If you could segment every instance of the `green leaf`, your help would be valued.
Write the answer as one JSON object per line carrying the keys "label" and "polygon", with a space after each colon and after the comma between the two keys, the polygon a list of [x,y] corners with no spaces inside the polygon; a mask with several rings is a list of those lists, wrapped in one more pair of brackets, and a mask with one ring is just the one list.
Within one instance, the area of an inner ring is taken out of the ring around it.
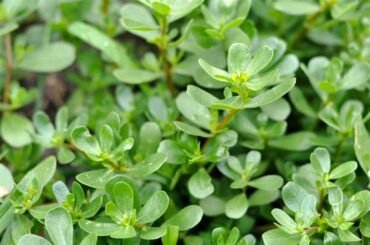
{"label": "green leaf", "polygon": [[57,72],[62,70],[70,66],[74,62],[75,58],[75,48],[71,44],[64,42],[56,42],[48,45],[25,54],[25,55],[21,61],[18,65],[19,68],[29,71],[36,72],[43,72],[48,73]]}
{"label": "green leaf", "polygon": [[248,185],[249,186],[255,187],[255,188],[264,190],[269,191],[280,188],[283,184],[283,178],[277,175],[266,175],[261,177],[260,177],[249,182]]}
{"label": "green leaf", "polygon": [[97,236],[94,234],[90,234],[86,236],[85,236],[83,240],[78,244],[80,245],[96,245],[97,241]]}
{"label": "green leaf", "polygon": [[360,119],[355,125],[355,131],[354,129],[355,134],[355,138],[354,147],[356,155],[356,156],[362,168],[368,176],[370,179],[370,153],[367,147],[370,145],[370,138],[368,132],[363,123]]}
{"label": "green leaf", "polygon": [[295,78],[290,78],[283,81],[281,82],[277,85],[270,89],[266,91],[261,93],[247,102],[245,108],[254,108],[269,104],[275,101],[283,96],[287,93],[292,89],[296,82]]}
{"label": "green leaf", "polygon": [[60,148],[57,154],[57,158],[59,163],[64,164],[68,163],[74,160],[76,156],[75,155],[71,150],[66,147],[61,147],[63,148]]}
{"label": "green leaf", "polygon": [[262,238],[265,245],[296,245],[298,244],[300,240],[300,236],[297,234],[289,234],[279,229],[273,229],[263,233]]}
{"label": "green leaf", "polygon": [[336,4],[334,6],[331,10],[331,14],[334,19],[347,20],[345,19],[351,18],[351,13],[354,9],[355,10],[359,3],[359,1],[346,1],[344,2],[339,2]]}
{"label": "green leaf", "polygon": [[81,173],[76,176],[76,179],[81,183],[87,186],[98,189],[103,189],[107,181],[114,176],[114,170],[100,169],[99,170],[95,170],[84,172]]}
{"label": "green leaf", "polygon": [[208,216],[216,216],[224,214],[225,210],[225,201],[218,197],[212,195],[200,200],[200,205],[203,210],[205,215]]}
{"label": "green leaf", "polygon": [[320,174],[329,173],[331,165],[330,156],[329,152],[324,148],[323,148],[319,147],[321,148],[316,148],[312,154],[311,152],[310,158],[311,164],[315,171]]}
{"label": "green leaf", "polygon": [[30,209],[30,214],[35,218],[39,220],[44,220],[45,217],[47,212],[57,207],[61,207],[59,205],[59,203],[50,203],[52,204],[48,204],[37,206],[32,207],[31,211]]}
{"label": "green leaf", "polygon": [[361,218],[360,226],[359,226],[361,234],[366,237],[369,238],[370,236],[370,213],[368,213]]}
{"label": "green leaf", "polygon": [[285,76],[291,75],[295,73],[294,72],[298,70],[299,66],[299,61],[296,55],[290,54],[286,55],[285,55],[278,65],[277,69],[278,69],[280,75]]}
{"label": "green leaf", "polygon": [[206,107],[209,107],[211,104],[216,102],[220,100],[219,99],[211,94],[207,92],[202,89],[192,85],[188,85],[187,88],[187,94],[197,102],[202,105]]}
{"label": "green leaf", "polygon": [[167,231],[166,235],[164,235],[161,239],[163,245],[176,245],[178,240],[179,234],[179,230],[177,226],[169,225],[167,225]]}
{"label": "green leaf", "polygon": [[42,135],[46,140],[50,140],[53,136],[55,132],[55,129],[53,125],[50,121],[50,120],[49,116],[45,113],[41,111],[39,111],[35,113],[33,117],[33,121],[36,128],[40,135]]}
{"label": "green leaf", "polygon": [[167,4],[159,2],[152,2],[152,7],[155,12],[163,16],[167,16],[170,12],[171,10],[170,6],[167,5]]}
{"label": "green leaf", "polygon": [[116,78],[121,81],[130,84],[139,84],[147,82],[153,81],[163,76],[162,72],[156,71],[150,71],[141,69],[131,68],[121,68],[120,69],[116,69],[113,73]]}
{"label": "green leaf", "polygon": [[288,228],[292,230],[296,230],[297,229],[297,225],[295,221],[284,211],[280,209],[276,208],[271,211],[273,212],[271,212],[275,219],[284,227]]}
{"label": "green leaf", "polygon": [[186,123],[178,121],[174,121],[174,125],[177,126],[175,127],[187,134],[195,136],[203,137],[207,138],[212,136],[212,135],[198,128]]}
{"label": "green leaf", "polygon": [[[85,208],[84,208],[81,216],[85,218],[89,218],[94,216],[99,211],[102,204],[103,200],[102,196],[99,196],[94,199],[87,204],[86,204]],[[84,201],[86,200],[81,200]]]}
{"label": "green leaf", "polygon": [[187,15],[202,4],[204,0],[189,0],[185,2],[183,1],[172,1],[171,7],[170,20],[168,21],[172,22],[177,20]]}
{"label": "green leaf", "polygon": [[365,207],[365,203],[360,199],[359,199],[352,201],[348,204],[343,213],[343,218],[347,221],[353,221],[360,216],[363,211]]}
{"label": "green leaf", "polygon": [[17,187],[24,192],[28,190],[28,188],[32,183],[34,179],[37,179],[40,186],[40,187],[44,187],[52,178],[54,175],[56,168],[56,160],[54,156],[51,156],[45,159],[37,165],[24,176],[18,184]]}
{"label": "green leaf", "polygon": [[139,163],[128,169],[129,174],[137,178],[142,178],[151,174],[158,170],[165,162],[167,159],[166,155],[162,153],[156,153],[146,158],[143,162]]}
{"label": "green leaf", "polygon": [[138,217],[137,222],[141,224],[143,224],[152,223],[163,215],[167,209],[169,204],[169,198],[167,194],[163,191],[157,191],[151,196],[142,208],[138,214]]}
{"label": "green leaf", "polygon": [[279,149],[281,149],[293,151],[303,151],[307,150],[313,146],[311,140],[315,135],[314,133],[306,131],[300,131],[302,132],[297,132],[289,134],[273,139],[269,140],[269,145]]}
{"label": "green leaf", "polygon": [[342,190],[338,187],[333,187],[335,188],[330,188],[328,192],[328,200],[333,209],[336,213],[341,214],[343,210],[343,194]]}
{"label": "green leaf", "polygon": [[271,103],[261,107],[262,111],[268,115],[271,119],[278,121],[283,121],[287,119],[291,111],[291,108],[289,104],[284,98],[281,98]]}
{"label": "green leaf", "polygon": [[293,182],[289,182],[283,187],[282,192],[282,197],[284,202],[288,208],[294,212],[297,212],[300,208],[301,204],[304,199],[308,194],[302,187],[297,184]]}
{"label": "green leaf", "polygon": [[37,7],[38,0],[5,0],[1,2],[3,6],[7,12],[7,17],[13,20],[14,21],[18,22],[22,20],[31,14]]}
{"label": "green leaf", "polygon": [[257,77],[253,77],[246,83],[246,87],[253,91],[259,91],[264,88],[271,85],[277,83],[275,82],[279,80],[280,75],[277,69],[273,69],[273,70],[267,72],[262,75]]}
{"label": "green leaf", "polygon": [[209,110],[204,106],[200,104],[186,93],[182,92],[184,93],[180,93],[176,99],[176,104],[180,112],[189,120],[195,124],[205,129],[210,129],[210,124],[211,116]]}
{"label": "green leaf", "polygon": [[210,103],[210,107],[213,109],[224,110],[239,110],[243,108],[244,102],[241,96],[233,96],[228,98],[220,100],[211,104]]}
{"label": "green leaf", "polygon": [[97,236],[107,236],[116,231],[120,226],[116,224],[110,223],[103,223],[91,221],[84,219],[80,219],[78,222],[79,226],[84,230],[89,233],[94,234]]}
{"label": "green leaf", "polygon": [[19,239],[17,245],[52,245],[49,241],[42,237],[32,234],[25,234]]}
{"label": "green leaf", "polygon": [[187,156],[181,147],[181,146],[176,143],[176,141],[170,140],[163,140],[160,144],[158,149],[158,153],[159,152],[166,154],[167,158],[167,163],[174,164],[182,164],[186,162],[188,158]]}
{"label": "green leaf", "polygon": [[95,137],[92,136],[89,131],[85,126],[79,126],[81,127],[76,127],[72,132],[72,142],[81,150],[88,154],[95,156],[99,156],[102,152],[99,144]]}
{"label": "green leaf", "polygon": [[140,131],[140,144],[138,150],[138,154],[143,157],[147,157],[151,154],[156,152],[160,142],[161,138],[161,130],[157,123],[153,122],[146,122],[141,126]]}
{"label": "green leaf", "polygon": [[15,22],[11,22],[7,23],[1,27],[0,28],[0,37],[17,29],[20,26]]}
{"label": "green leaf", "polygon": [[71,193],[70,192],[68,188],[65,184],[65,183],[61,181],[58,181],[54,183],[52,187],[53,193],[56,198],[58,202],[58,203],[63,204],[61,203],[67,200],[67,195]]}
{"label": "green leaf", "polygon": [[111,60],[121,67],[124,68],[134,67],[134,64],[127,53],[124,47],[120,45],[112,39],[106,34],[98,30],[91,25],[81,22],[74,22],[68,26],[68,32],[75,36],[79,38],[90,45],[100,50],[106,56]]}
{"label": "green leaf", "polygon": [[362,214],[364,214],[370,211],[370,192],[367,190],[363,190],[358,192],[351,197],[351,200],[360,200],[364,202],[365,209],[364,209]]}
{"label": "green leaf", "polygon": [[341,240],[345,242],[358,242],[362,240],[356,235],[350,231],[348,230],[344,230],[338,229],[338,234]]}
{"label": "green leaf", "polygon": [[235,73],[239,74],[246,71],[248,65],[251,60],[251,54],[249,48],[245,44],[241,43],[234,43],[229,47],[228,56],[228,65],[229,73]]}
{"label": "green leaf", "polygon": [[324,237],[324,245],[344,245],[344,243],[340,241],[339,237],[335,234],[331,232],[325,232]]}
{"label": "green leaf", "polygon": [[252,76],[255,74],[256,74],[264,68],[269,64],[273,57],[273,51],[270,47],[266,46],[262,46],[264,47],[258,49],[256,53],[248,65],[246,69],[246,72],[248,76]]}
{"label": "green leaf", "polygon": [[169,43],[168,46],[170,48],[176,47],[180,45],[181,43],[185,41],[185,40],[189,35],[191,31],[191,28],[193,23],[193,19],[190,19],[183,30],[181,37],[176,40]]}
{"label": "green leaf", "polygon": [[[121,23],[125,29],[134,34],[149,41],[156,39],[160,35],[159,31],[159,27],[155,21],[153,17],[147,9],[137,4],[132,3],[128,3],[123,6],[120,11],[121,17],[122,15]],[[136,17],[140,16],[140,18]]]}
{"label": "green leaf", "polygon": [[152,96],[154,97],[150,97],[148,103],[148,108],[151,115],[155,117],[155,119],[159,120],[160,121],[164,121],[168,120],[168,116],[167,107],[165,103],[161,97],[157,96]]}
{"label": "green leaf", "polygon": [[21,115],[13,113],[6,113],[3,117],[1,121],[1,136],[4,141],[8,144],[13,147],[22,147],[31,143],[32,142],[30,134],[34,134],[34,129],[32,123],[25,117]]}
{"label": "green leaf", "polygon": [[353,172],[357,169],[357,162],[353,161],[349,161],[347,162],[342,164],[337,167],[330,172],[329,178],[332,179],[336,179],[341,178],[352,173]]}
{"label": "green leaf", "polygon": [[230,75],[226,72],[222,70],[210,65],[205,61],[203,59],[199,59],[198,61],[203,70],[210,76],[215,80],[227,83],[232,82]]}
{"label": "green leaf", "polygon": [[301,15],[312,14],[317,12],[320,11],[320,6],[312,2],[305,1],[299,0],[278,0],[274,2],[274,8],[286,14],[291,15]]}
{"label": "green leaf", "polygon": [[111,237],[117,239],[122,239],[131,238],[136,236],[136,231],[134,227],[130,225],[128,226],[119,226],[119,228],[117,230],[110,234]]}
{"label": "green leaf", "polygon": [[120,211],[124,213],[128,212],[132,210],[134,206],[134,202],[133,191],[129,184],[128,184],[124,182],[119,182],[114,185],[113,192],[114,199],[116,204]]}
{"label": "green leaf", "polygon": [[370,66],[366,63],[358,63],[353,66],[344,76],[340,81],[341,85],[341,89],[345,90],[349,89],[358,88],[363,85],[368,81],[370,77],[370,73],[369,72]]}
{"label": "green leaf", "polygon": [[131,138],[127,138],[118,145],[111,154],[111,160],[113,161],[117,161],[121,160],[122,157],[124,157],[126,151],[131,150],[134,144],[134,139],[130,137]]}
{"label": "green leaf", "polygon": [[7,195],[13,190],[14,186],[14,181],[11,173],[7,167],[2,164],[0,164],[0,199],[5,196]]}
{"label": "green leaf", "polygon": [[301,203],[299,211],[300,215],[300,218],[298,219],[303,225],[308,226],[312,224],[315,220],[318,215],[316,208],[317,201],[315,196],[309,194],[304,197]]}
{"label": "green leaf", "polygon": [[109,152],[113,144],[113,131],[110,126],[104,124],[100,130],[99,139],[99,143],[102,151],[105,152]]}
{"label": "green leaf", "polygon": [[68,124],[68,108],[66,106],[62,106],[58,111],[57,110],[56,117],[55,121],[56,131],[60,132],[64,132],[65,129],[66,131]]}
{"label": "green leaf", "polygon": [[262,206],[271,203],[279,198],[280,194],[280,191],[276,189],[276,190],[271,191],[259,190],[256,191],[249,197],[248,198],[249,205],[250,207],[255,206]]}
{"label": "green leaf", "polygon": [[191,205],[184,208],[179,211],[165,222],[164,224],[169,225],[177,226],[179,227],[179,231],[185,231],[190,229],[197,225],[201,220],[203,215],[203,210],[198,206],[195,205]]}
{"label": "green leaf", "polygon": [[201,8],[202,13],[207,24],[212,27],[216,29],[220,29],[219,28],[221,24],[219,19],[214,15],[212,11],[208,9],[205,5],[202,5]]}
{"label": "green leaf", "polygon": [[143,229],[142,230],[140,233],[140,238],[141,238],[145,240],[155,240],[160,238],[166,235],[167,231],[166,227],[147,227]]}
{"label": "green leaf", "polygon": [[245,194],[243,193],[235,196],[226,203],[225,209],[225,213],[227,217],[234,219],[238,219],[240,218],[246,213],[249,206],[247,198]]}
{"label": "green leaf", "polygon": [[15,215],[12,221],[5,232],[2,237],[1,244],[16,244],[19,239],[24,235],[30,233],[31,233],[31,229],[33,225],[33,222],[24,215]]}
{"label": "green leaf", "polygon": [[314,111],[309,103],[305,97],[301,89],[300,89],[296,86],[290,91],[289,96],[290,99],[298,111],[309,117],[316,117],[315,111]]}
{"label": "green leaf", "polygon": [[193,174],[189,180],[188,185],[189,192],[195,197],[199,199],[202,199],[210,195],[214,192],[214,187],[212,183],[212,179],[204,168],[200,168],[195,174]]}
{"label": "green leaf", "polygon": [[73,225],[71,217],[69,213],[63,208],[60,207],[53,209],[48,212],[45,217],[45,226],[48,233],[54,245],[73,245]]}

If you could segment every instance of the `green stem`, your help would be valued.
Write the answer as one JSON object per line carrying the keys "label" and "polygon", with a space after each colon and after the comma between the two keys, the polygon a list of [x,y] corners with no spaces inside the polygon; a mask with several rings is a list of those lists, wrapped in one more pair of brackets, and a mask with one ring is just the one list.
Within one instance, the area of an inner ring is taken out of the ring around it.
{"label": "green stem", "polygon": [[338,163],[339,161],[340,156],[343,150],[343,148],[345,141],[346,136],[345,135],[341,135],[341,138],[336,148],[336,150],[334,156],[334,163]]}
{"label": "green stem", "polygon": [[177,90],[174,84],[172,71],[172,67],[167,57],[167,40],[168,22],[167,17],[163,17],[162,20],[160,33],[161,31],[161,42],[158,48],[159,48],[160,55],[162,60],[163,68],[165,74],[167,85],[171,93],[172,97],[176,97],[177,91]]}
{"label": "green stem", "polygon": [[307,229],[304,231],[305,234],[309,234],[314,232],[318,230],[320,227],[311,227]]}
{"label": "green stem", "polygon": [[306,16],[306,19],[303,25],[303,28],[293,37],[289,43],[289,48],[292,49],[299,43],[301,42],[303,38],[305,38],[307,34],[311,29],[316,19],[320,16],[323,11],[324,13],[323,9],[318,12],[314,14]]}
{"label": "green stem", "polygon": [[326,196],[325,189],[321,188],[319,193],[319,197],[318,212],[321,216],[322,214],[323,206],[324,202],[325,194]]}
{"label": "green stem", "polygon": [[204,152],[204,151],[207,146],[217,133],[226,127],[234,117],[235,115],[239,110],[237,110],[231,109],[233,110],[229,110],[229,111],[217,125],[215,129],[215,134],[214,136],[207,139],[203,145],[201,151]]}

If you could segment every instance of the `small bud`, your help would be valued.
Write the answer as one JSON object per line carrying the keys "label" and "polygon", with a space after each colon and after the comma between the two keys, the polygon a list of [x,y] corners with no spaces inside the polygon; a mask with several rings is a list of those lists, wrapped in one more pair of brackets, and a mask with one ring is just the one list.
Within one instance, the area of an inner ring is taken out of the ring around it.
{"label": "small bud", "polygon": [[246,73],[241,73],[241,77],[244,82],[248,80],[249,78],[248,74]]}
{"label": "small bud", "polygon": [[231,78],[234,80],[236,80],[238,76],[237,73],[233,72],[232,74],[231,72]]}

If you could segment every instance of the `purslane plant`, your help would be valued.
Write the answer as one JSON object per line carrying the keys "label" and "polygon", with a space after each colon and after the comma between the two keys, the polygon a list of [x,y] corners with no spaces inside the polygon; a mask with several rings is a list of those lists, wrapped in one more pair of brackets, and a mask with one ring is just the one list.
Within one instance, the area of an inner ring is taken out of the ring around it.
{"label": "purslane plant", "polygon": [[370,240],[370,149],[369,118],[370,60],[369,1],[349,0],[147,0],[131,1],[109,0],[94,1],[88,0],[3,0],[0,4],[0,91],[0,245],[87,245],[102,244],[225,245],[368,244]]}

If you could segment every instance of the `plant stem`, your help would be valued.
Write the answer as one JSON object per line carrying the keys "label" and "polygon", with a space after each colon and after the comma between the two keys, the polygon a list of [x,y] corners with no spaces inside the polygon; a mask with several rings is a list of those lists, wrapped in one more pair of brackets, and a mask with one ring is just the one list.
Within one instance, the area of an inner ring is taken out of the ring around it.
{"label": "plant stem", "polygon": [[305,234],[309,234],[314,232],[318,230],[320,228],[316,226],[315,227],[311,227],[305,230],[305,232],[304,230]]}
{"label": "plant stem", "polygon": [[13,65],[12,46],[12,41],[11,34],[9,33],[5,35],[5,43],[6,63],[6,71],[4,83],[3,92],[3,103],[8,103],[10,98],[10,90],[12,78],[13,69]]}
{"label": "plant stem", "polygon": [[172,97],[176,97],[177,91],[177,90],[174,84],[172,71],[172,67],[167,57],[167,40],[168,22],[167,17],[163,17],[162,19],[161,26],[161,42],[159,46],[159,50],[163,65],[163,67],[166,79],[167,85],[171,93]]}
{"label": "plant stem", "polygon": [[293,39],[291,39],[290,46],[289,44],[290,49],[294,48],[307,34],[311,28],[313,23],[321,14],[324,10],[323,8],[322,10],[312,15],[309,15],[307,16],[302,29],[295,35]]}
{"label": "plant stem", "polygon": [[234,116],[238,111],[239,110],[235,110],[233,109],[228,112],[228,113],[216,127],[216,131],[218,131],[224,129],[233,118]]}
{"label": "plant stem", "polygon": [[321,188],[319,193],[319,197],[318,212],[321,216],[322,214],[323,206],[324,202],[325,194],[326,196],[325,189]]}
{"label": "plant stem", "polygon": [[341,135],[341,138],[336,148],[336,150],[334,156],[334,163],[338,163],[339,161],[340,156],[342,152],[345,141],[346,136],[345,135]]}
{"label": "plant stem", "polygon": [[[233,110],[229,110],[229,111],[217,125],[215,129],[215,133],[216,133],[225,128],[234,117],[235,115],[239,110],[237,110],[231,109]],[[207,139],[203,145],[201,150],[203,153],[205,149],[210,142],[214,137],[209,137],[211,138],[207,138]]]}

